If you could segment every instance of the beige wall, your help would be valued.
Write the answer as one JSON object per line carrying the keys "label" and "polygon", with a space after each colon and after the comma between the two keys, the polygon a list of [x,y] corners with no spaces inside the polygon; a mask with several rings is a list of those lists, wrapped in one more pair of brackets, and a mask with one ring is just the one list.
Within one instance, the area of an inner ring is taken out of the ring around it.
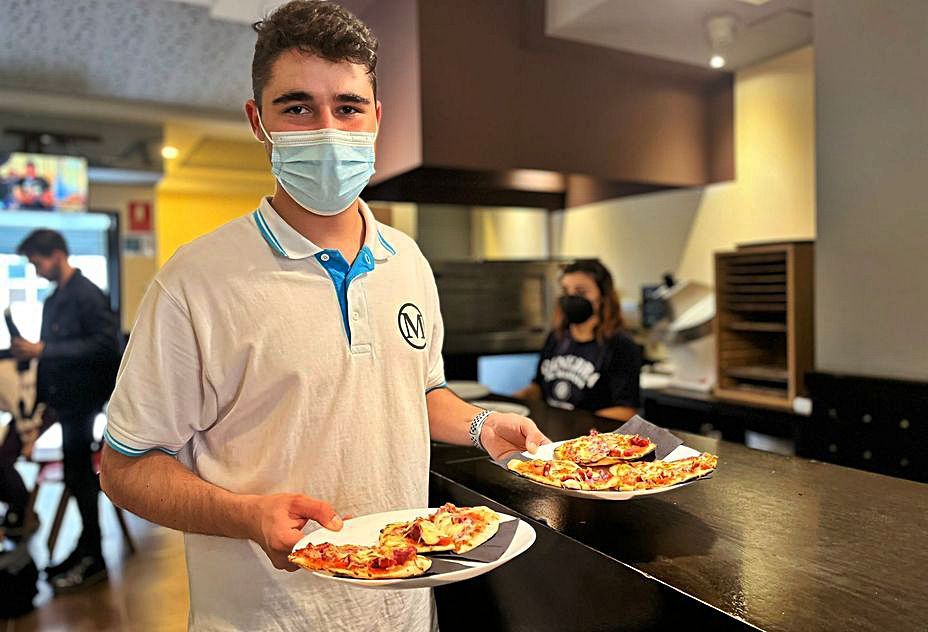
{"label": "beige wall", "polygon": [[640,294],[640,285],[659,282],[663,273],[677,269],[702,197],[700,190],[685,190],[604,202],[556,213],[553,218],[554,246],[556,254],[565,257],[598,257],[610,269],[623,300],[633,300]]}
{"label": "beige wall", "polygon": [[540,259],[547,258],[549,254],[548,239],[548,211],[543,209],[501,208],[485,208],[475,207],[471,213],[472,231],[472,253],[475,259],[487,260],[514,259]]}
{"label": "beige wall", "polygon": [[417,240],[418,230],[417,224],[418,212],[418,208],[416,204],[410,203],[401,203],[393,202],[389,204],[391,208],[391,226],[403,232],[412,238]]}
{"label": "beige wall", "polygon": [[[155,257],[131,256],[122,256],[122,327],[128,331],[134,321],[141,298],[157,270],[157,261]],[[154,186],[129,186],[105,184],[91,184],[89,191],[89,207],[94,210],[103,211],[118,211],[120,215],[121,229],[124,235],[128,225],[128,205],[130,201],[149,201],[156,215]]]}
{"label": "beige wall", "polygon": [[816,255],[816,290],[817,365],[820,370],[928,381],[928,278],[925,274],[928,230],[928,204],[925,191],[928,174],[928,36],[928,4],[923,0],[895,0],[886,3],[869,0],[817,0],[815,7],[818,185],[818,222],[820,235]]}
{"label": "beige wall", "polygon": [[745,242],[764,240],[805,239],[815,237],[814,82],[813,51],[807,47],[738,72],[735,83],[735,144],[736,180],[696,190],[653,194],[570,209],[555,219],[555,256],[598,256],[611,268],[625,297],[637,296],[641,284],[659,281],[661,273],[675,269],[679,277],[713,283],[713,252]]}
{"label": "beige wall", "polygon": [[416,230],[418,246],[429,261],[466,261],[472,258],[472,240],[471,207],[456,205],[440,205],[418,204],[416,216],[417,224]]}
{"label": "beige wall", "polygon": [[679,272],[680,276],[709,283],[713,281],[713,252],[747,242],[815,238],[814,84],[814,58],[812,49],[807,47],[737,73],[735,88],[735,147],[736,181],[706,188],[702,203],[682,257]]}

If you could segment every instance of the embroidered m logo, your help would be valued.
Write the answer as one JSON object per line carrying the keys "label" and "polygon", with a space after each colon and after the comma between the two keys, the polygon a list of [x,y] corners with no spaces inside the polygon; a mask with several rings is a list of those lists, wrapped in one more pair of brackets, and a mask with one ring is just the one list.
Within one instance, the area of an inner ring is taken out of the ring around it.
{"label": "embroidered m logo", "polygon": [[398,324],[399,330],[405,341],[411,346],[416,349],[424,349],[427,343],[424,319],[420,310],[417,306],[411,303],[406,303],[400,309],[398,313]]}

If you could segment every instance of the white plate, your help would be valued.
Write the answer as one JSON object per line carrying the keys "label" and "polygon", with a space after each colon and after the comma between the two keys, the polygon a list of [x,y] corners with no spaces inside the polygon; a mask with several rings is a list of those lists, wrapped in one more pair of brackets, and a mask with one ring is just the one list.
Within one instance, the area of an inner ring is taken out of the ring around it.
{"label": "white plate", "polygon": [[[550,490],[557,490],[569,496],[604,500],[619,501],[629,500],[639,497],[662,493],[678,489],[692,484],[701,479],[695,479],[682,483],[666,487],[648,490],[624,491],[597,491],[577,490],[565,488],[560,488],[538,482],[524,477],[519,477]],[[521,453],[525,458],[530,459],[553,460],[554,449],[566,441],[561,441],[540,446],[534,455],[527,452]],[[699,451],[682,444],[663,459],[665,461],[673,461],[700,455]],[[519,476],[513,471],[513,475]]]}
{"label": "white plate", "polygon": [[[355,585],[366,588],[383,589],[405,589],[434,587],[457,582],[481,575],[508,562],[527,550],[534,543],[536,536],[534,529],[523,521],[519,520],[513,539],[504,555],[494,562],[486,563],[448,558],[444,558],[467,567],[461,570],[429,576],[372,580],[333,576],[318,572],[312,574],[326,579]],[[369,546],[377,543],[381,529],[388,523],[408,521],[421,516],[426,516],[437,510],[436,508],[421,508],[392,511],[358,517],[346,520],[341,531],[336,532],[321,528],[307,535],[294,546],[294,551],[310,544],[320,544],[326,542],[337,544],[352,544]],[[501,522],[519,519],[509,515],[500,513]]]}
{"label": "white plate", "polygon": [[511,413],[523,416],[528,416],[530,412],[529,408],[523,405],[517,403],[496,401],[473,401],[469,403],[484,409],[502,413]]}
{"label": "white plate", "polygon": [[483,385],[475,381],[449,381],[446,386],[462,399],[468,401],[485,397],[491,393],[490,389]]}

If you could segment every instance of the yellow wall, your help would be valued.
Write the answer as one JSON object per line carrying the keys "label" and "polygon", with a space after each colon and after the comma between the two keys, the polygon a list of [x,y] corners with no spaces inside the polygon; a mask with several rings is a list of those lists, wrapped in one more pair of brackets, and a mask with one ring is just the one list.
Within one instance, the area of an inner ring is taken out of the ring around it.
{"label": "yellow wall", "polygon": [[713,284],[713,253],[748,241],[811,238],[815,237],[814,88],[813,50],[807,47],[737,72],[735,84],[735,142],[736,180],[698,190],[663,193],[616,200],[568,210],[555,216],[554,254],[562,256],[598,256],[611,268],[620,287],[628,297],[637,295],[640,284],[658,282],[663,271],[676,270],[679,277]]}
{"label": "yellow wall", "polygon": [[[157,236],[157,258],[159,266],[163,265],[179,247],[256,208],[262,196],[273,194],[274,180],[263,154],[264,147],[255,141],[232,141],[210,137],[195,127],[170,123],[165,126],[164,144],[173,145],[181,151],[179,157],[165,163],[165,176],[156,188],[157,211],[155,224]],[[210,148],[221,147],[223,168],[210,167],[201,157],[215,155]]]}
{"label": "yellow wall", "polygon": [[[179,247],[256,208],[262,195],[268,195],[273,191],[272,187],[258,188],[253,193],[245,194],[202,193],[173,192],[159,187],[157,193],[158,214],[156,221],[156,227],[158,238],[158,266],[163,266]],[[221,187],[217,185],[217,190],[221,191]]]}

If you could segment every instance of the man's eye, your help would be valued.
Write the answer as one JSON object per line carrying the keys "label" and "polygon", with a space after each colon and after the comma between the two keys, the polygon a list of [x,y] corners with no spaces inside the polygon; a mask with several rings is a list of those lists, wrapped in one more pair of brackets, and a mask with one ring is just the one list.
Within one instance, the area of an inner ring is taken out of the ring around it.
{"label": "man's eye", "polygon": [[285,113],[290,114],[299,114],[297,115],[309,113],[309,109],[302,105],[295,105],[285,110]]}
{"label": "man's eye", "polygon": [[338,108],[338,113],[342,115],[350,115],[360,113],[360,110],[351,106],[342,106]]}

